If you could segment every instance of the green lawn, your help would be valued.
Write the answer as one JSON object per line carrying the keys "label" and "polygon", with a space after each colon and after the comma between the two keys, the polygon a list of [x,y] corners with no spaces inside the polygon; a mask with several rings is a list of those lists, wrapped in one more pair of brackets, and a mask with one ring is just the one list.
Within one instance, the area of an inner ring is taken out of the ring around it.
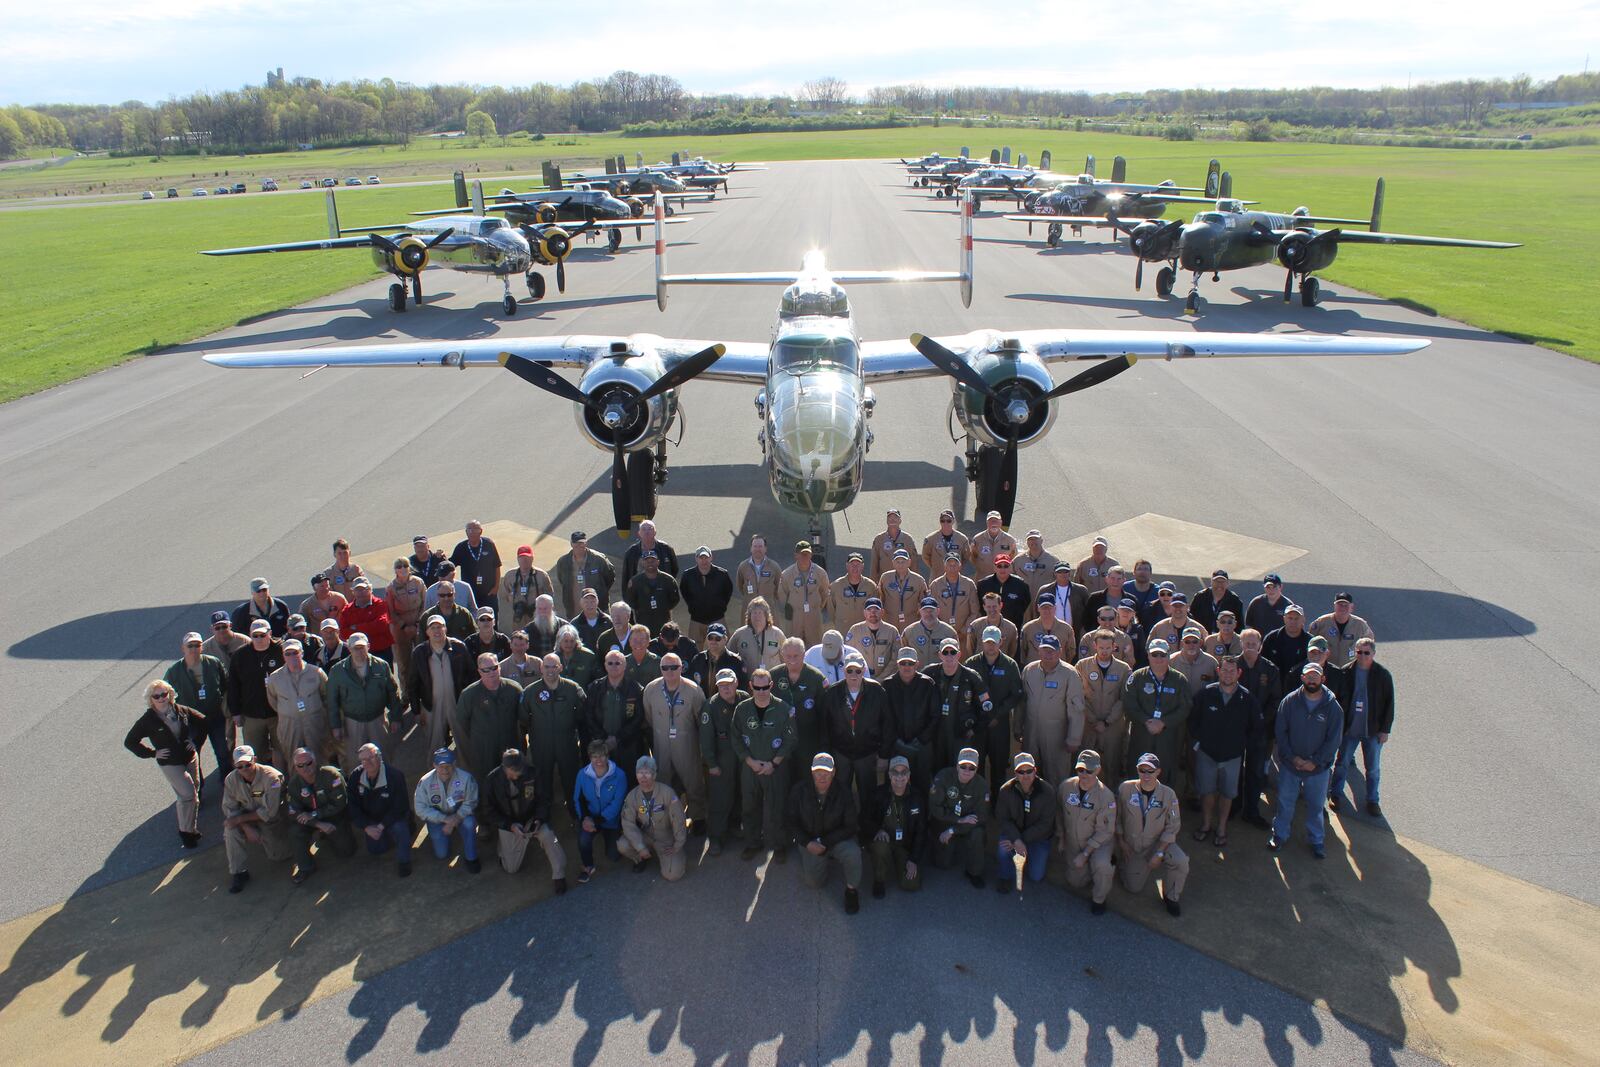
{"label": "green lawn", "polygon": [[[1316,213],[1365,218],[1376,176],[1388,180],[1385,230],[1524,241],[1526,248],[1504,251],[1348,247],[1325,278],[1600,362],[1600,325],[1591,314],[1594,286],[1582,269],[1600,237],[1600,148],[1523,151],[1413,149],[1292,143],[1176,142],[1092,133],[944,128],[647,139],[600,136],[499,147],[430,141],[407,150],[358,149],[206,161],[234,181],[249,173],[287,179],[297,174],[404,176],[392,168],[411,167],[418,178],[444,178],[452,169],[477,166],[482,175],[535,172],[542,157],[589,163],[611,151],[655,161],[682,147],[717,158],[752,160],[887,157],[1007,143],[1036,160],[1040,149],[1051,148],[1057,170],[1075,170],[1092,150],[1105,177],[1115,154],[1128,156],[1130,180],[1200,182],[1213,154],[1234,174],[1236,193],[1280,211],[1305,203]],[[321,236],[325,229],[322,196],[252,194],[202,203],[116,202],[70,209],[39,208],[0,210],[0,401],[42,389],[160,346],[180,343],[245,319],[340,289],[374,274],[369,260],[360,254],[304,257],[305,270],[289,269],[276,257],[209,263],[194,255],[199,248]],[[169,161],[85,159],[43,172],[58,190],[124,180],[155,189],[221,184],[220,176],[192,177],[197,160]],[[341,195],[344,225],[399,220],[410,210],[443,204],[443,190],[380,188]],[[24,182],[15,172],[0,172],[0,196]]]}

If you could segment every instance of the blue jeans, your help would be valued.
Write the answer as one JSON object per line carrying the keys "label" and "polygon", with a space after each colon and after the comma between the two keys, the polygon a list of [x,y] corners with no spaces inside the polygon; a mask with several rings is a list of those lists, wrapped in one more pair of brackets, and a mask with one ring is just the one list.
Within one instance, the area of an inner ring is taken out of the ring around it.
{"label": "blue jeans", "polygon": [[614,862],[620,860],[620,852],[617,845],[620,834],[620,827],[607,827],[599,825],[595,834],[582,830],[580,820],[579,833],[579,847],[582,866],[588,868],[594,867],[593,841],[598,836],[603,837],[607,858]]}
{"label": "blue jeans", "polygon": [[1276,811],[1271,834],[1280,842],[1287,841],[1290,835],[1296,802],[1303,799],[1306,807],[1305,827],[1308,839],[1313,846],[1321,847],[1324,841],[1325,817],[1330,770],[1323,770],[1309,773],[1296,770],[1289,764],[1283,762],[1279,767]]}
{"label": "blue jeans", "polygon": [[[462,855],[465,860],[472,861],[477,859],[476,831],[477,827],[475,816],[469,815],[463,817],[457,830],[462,842]],[[435,854],[438,859],[443,860],[448,859],[450,834],[445,831],[442,823],[426,822],[427,832]]]}
{"label": "blue jeans", "polygon": [[[1043,841],[1027,844],[1027,855],[1025,863],[1025,870],[1028,880],[1032,882],[1039,882],[1044,879],[1051,850],[1051,841],[1047,839]],[[997,863],[997,877],[1003,881],[1012,881],[1015,876],[1012,855],[1001,846],[996,851]]]}
{"label": "blue jeans", "polygon": [[391,848],[397,849],[397,861],[401,864],[409,864],[411,860],[411,850],[412,834],[409,820],[401,820],[383,825],[384,834],[376,839],[369,838],[363,830],[360,834],[369,854],[376,855],[386,854]]}
{"label": "blue jeans", "polygon": [[1364,738],[1345,738],[1342,742],[1341,749],[1333,771],[1330,795],[1343,795],[1347,773],[1356,749],[1361,748],[1363,769],[1366,785],[1366,803],[1379,804],[1380,768],[1382,742],[1375,735]]}

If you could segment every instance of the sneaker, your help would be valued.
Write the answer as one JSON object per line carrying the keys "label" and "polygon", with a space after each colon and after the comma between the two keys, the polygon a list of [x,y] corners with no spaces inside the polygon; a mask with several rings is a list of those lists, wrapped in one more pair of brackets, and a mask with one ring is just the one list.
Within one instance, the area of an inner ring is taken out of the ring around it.
{"label": "sneaker", "polygon": [[757,846],[748,846],[741,850],[740,858],[745,861],[749,861],[755,859],[763,850]]}
{"label": "sneaker", "polygon": [[1343,813],[1347,807],[1347,803],[1342,795],[1334,794],[1329,797],[1328,805],[1330,810],[1337,813]]}
{"label": "sneaker", "polygon": [[1091,914],[1096,915],[1104,915],[1107,909],[1107,904],[1103,901],[1091,901]]}
{"label": "sneaker", "polygon": [[398,863],[397,873],[399,878],[408,878],[412,872],[412,865],[408,862]]}
{"label": "sneaker", "polygon": [[977,874],[970,874],[967,876],[969,882],[974,888],[979,889],[985,888],[985,880],[984,876]]}
{"label": "sneaker", "polygon": [[787,864],[788,854],[787,848],[780,846],[773,850],[773,858],[776,863],[781,864]]}
{"label": "sneaker", "polygon": [[248,871],[241,871],[233,875],[228,893],[233,894],[241,893],[250,876]]}
{"label": "sneaker", "polygon": [[481,861],[474,859],[466,859],[465,864],[466,870],[470,873],[475,875],[481,872]]}
{"label": "sneaker", "polygon": [[198,833],[180,832],[181,847],[187,850],[192,850],[198,847],[201,838]]}
{"label": "sneaker", "polygon": [[1178,901],[1163,897],[1166,909],[1169,915],[1176,917],[1181,916],[1181,907]]}
{"label": "sneaker", "polygon": [[1380,804],[1375,801],[1366,803],[1366,811],[1369,816],[1378,817],[1382,817],[1383,813]]}
{"label": "sneaker", "polygon": [[886,887],[884,882],[875,880],[871,892],[874,899],[883,899],[886,895]]}
{"label": "sneaker", "polygon": [[723,850],[721,842],[715,839],[711,839],[708,843],[707,853],[711,856],[717,856],[721,854]]}
{"label": "sneaker", "polygon": [[1267,842],[1267,847],[1269,851],[1276,852],[1281,848],[1282,843],[1275,835],[1271,835]]}
{"label": "sneaker", "polygon": [[292,883],[297,886],[303,884],[308,877],[317,869],[314,863],[303,867],[297,867],[294,872],[291,879]]}
{"label": "sneaker", "polygon": [[557,878],[553,880],[553,889],[556,895],[562,895],[566,893],[568,889],[568,881],[564,878]]}
{"label": "sneaker", "polygon": [[845,889],[844,906],[846,914],[857,914],[860,909],[859,894],[857,889],[848,887]]}
{"label": "sneaker", "polygon": [[632,872],[636,874],[643,873],[646,869],[648,860],[640,859],[633,862],[632,867]]}
{"label": "sneaker", "polygon": [[576,881],[581,885],[589,883],[595,872],[595,868],[591,867],[582,867]]}
{"label": "sneaker", "polygon": [[1325,859],[1326,855],[1324,844],[1314,842],[1311,846],[1311,852],[1315,859],[1320,860]]}

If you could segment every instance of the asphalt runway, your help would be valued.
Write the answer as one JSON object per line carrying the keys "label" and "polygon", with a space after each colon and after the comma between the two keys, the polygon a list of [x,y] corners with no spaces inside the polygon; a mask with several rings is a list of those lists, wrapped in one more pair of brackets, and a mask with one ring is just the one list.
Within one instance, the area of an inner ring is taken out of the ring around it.
{"label": "asphalt runway", "polygon": [[[1600,755],[1592,729],[1600,671],[1579,623],[1600,580],[1600,493],[1592,470],[1600,383],[1595,366],[1327,283],[1319,309],[1280,304],[1281,272],[1264,268],[1204,282],[1205,314],[1191,323],[1175,301],[1131,290],[1132,259],[1097,237],[1049,251],[991,211],[977,221],[976,297],[969,312],[949,285],[859,287],[851,292],[863,338],[960,333],[977,327],[1286,330],[1430,337],[1433,347],[1409,357],[1146,364],[1063,405],[1051,435],[1021,453],[1021,495],[1013,532],[1039,526],[1051,546],[1152,513],[1297,549],[1283,570],[1289,594],[1318,615],[1341,587],[1353,591],[1399,687],[1397,727],[1385,754],[1383,808],[1397,833],[1592,904],[1600,903],[1600,862],[1585,842],[1600,805],[1581,772]],[[224,371],[201,364],[199,353],[352,341],[639,332],[715,340],[767,338],[779,291],[760,287],[675,290],[666,314],[653,308],[649,246],[630,243],[614,258],[583,246],[569,262],[569,292],[502,318],[498,284],[445,272],[428,273],[429,307],[393,316],[379,280],[0,408],[0,582],[8,592],[0,626],[8,683],[0,693],[0,800],[9,812],[0,861],[12,873],[0,920],[20,916],[174,859],[170,790],[120,745],[143,689],[216,606],[234,607],[258,573],[295,606],[340,534],[361,550],[459,526],[467,517],[518,522],[558,537],[582,527],[609,553],[608,457],[579,439],[569,407],[499,371]],[[734,191],[670,230],[670,271],[786,269],[819,246],[836,268],[955,268],[957,219],[949,205],[907,188],[899,168],[875,162],[790,163],[736,177]],[[758,530],[780,545],[804,533],[804,520],[777,510],[759,469],[754,388],[697,382],[683,390],[686,425],[656,521],[680,553],[704,540],[730,568]],[[930,380],[880,384],[864,493],[832,526],[837,547],[865,547],[893,503],[919,538],[942,506],[972,511],[958,451],[945,434],[948,386]],[[959,921],[1003,959],[1016,934],[995,911],[960,907]],[[655,1019],[620,1012],[607,1032],[639,1040]],[[1496,255],[1461,252],[1460,267],[1493,278]],[[295,1045],[298,1019],[250,1039]],[[1372,249],[1346,255],[1457,255],[1449,251]],[[629,963],[600,951],[592,976]],[[228,265],[196,264],[195,284]],[[282,269],[316,269],[307,256]]]}

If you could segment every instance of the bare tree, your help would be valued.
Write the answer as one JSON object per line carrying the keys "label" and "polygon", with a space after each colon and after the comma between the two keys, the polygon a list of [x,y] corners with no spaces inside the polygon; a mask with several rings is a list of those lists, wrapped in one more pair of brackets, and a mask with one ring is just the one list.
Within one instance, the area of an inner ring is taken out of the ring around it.
{"label": "bare tree", "polygon": [[846,102],[848,95],[848,85],[841,79],[831,76],[827,76],[807,81],[802,85],[800,94],[802,98],[809,101],[819,110],[831,110]]}

